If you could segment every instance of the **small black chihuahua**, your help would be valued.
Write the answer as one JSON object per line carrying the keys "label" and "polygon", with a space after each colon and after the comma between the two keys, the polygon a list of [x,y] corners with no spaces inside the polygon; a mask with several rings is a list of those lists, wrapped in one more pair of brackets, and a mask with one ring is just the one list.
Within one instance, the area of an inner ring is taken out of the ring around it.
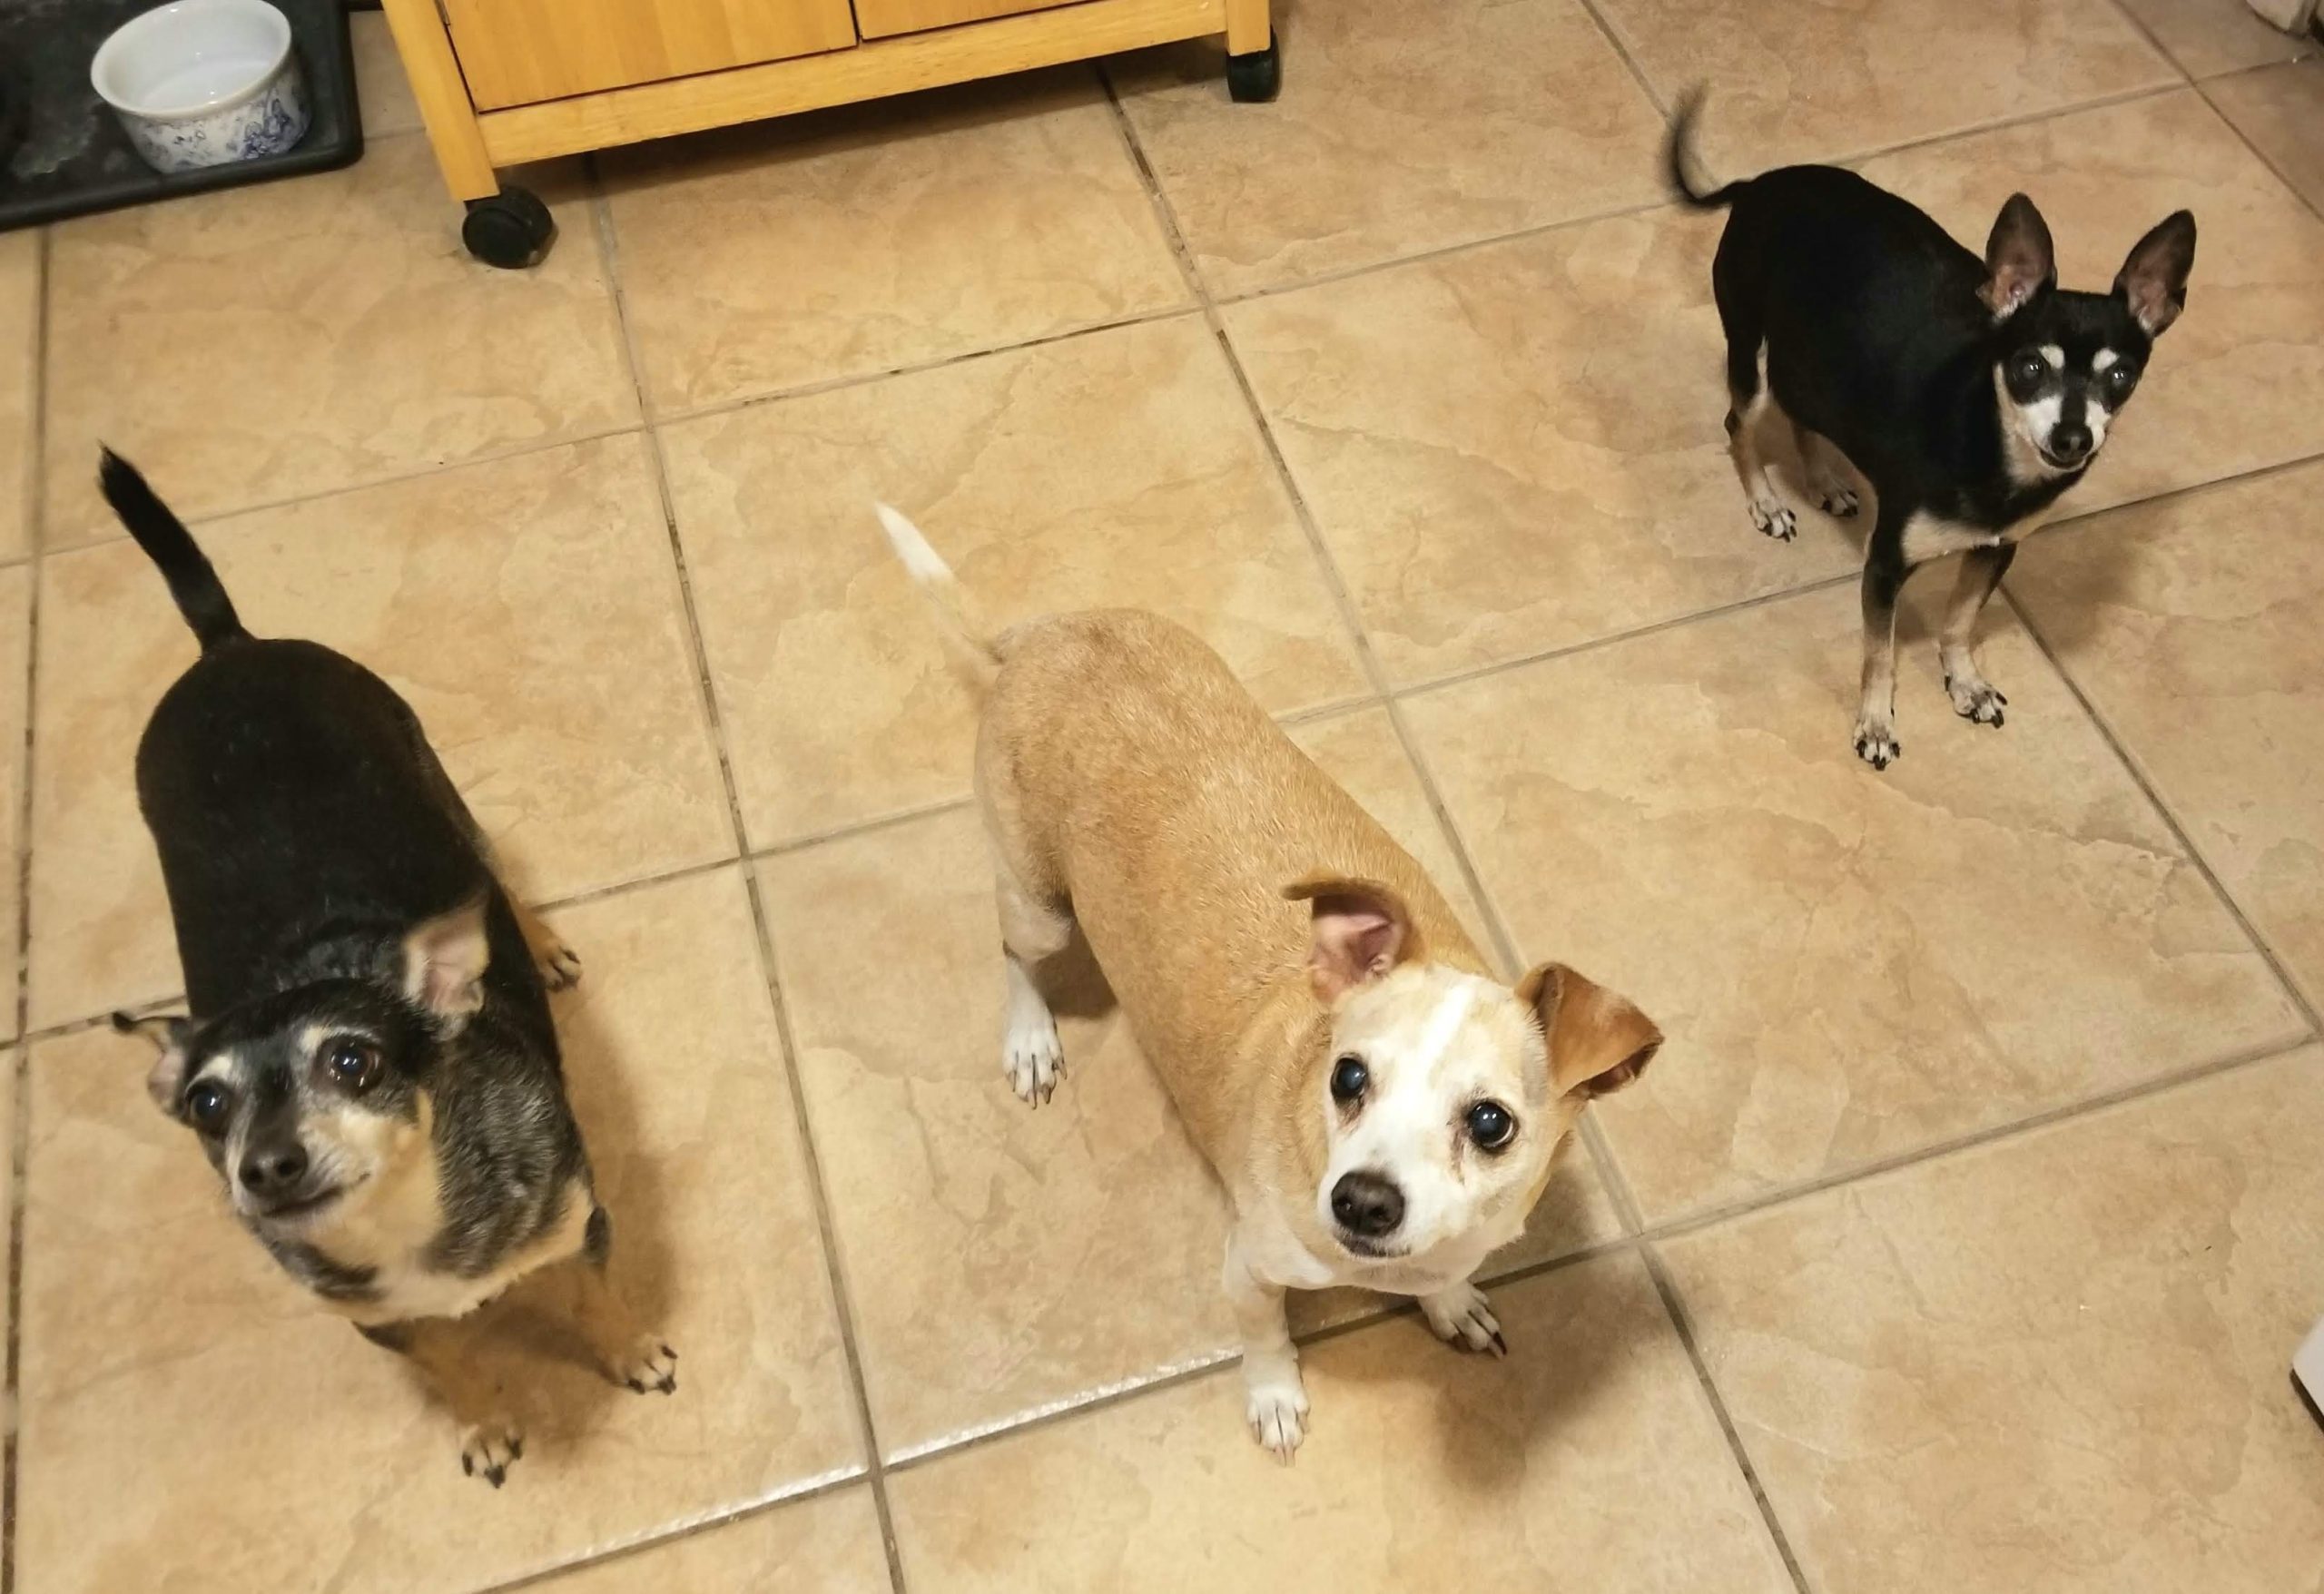
{"label": "small black chihuahua", "polygon": [[612,1235],[566,1094],[547,989],[578,978],[576,957],[500,886],[483,838],[404,700],[369,670],[314,642],[252,638],[193,538],[131,466],[107,451],[100,473],[106,499],[164,577],[202,651],[153,711],[136,755],[139,802],[159,849],[192,1016],[113,1019],[159,1046],[148,1085],[158,1106],[195,1131],[239,1217],[287,1271],[375,1342],[411,1355],[458,1419],[463,1468],[499,1486],[522,1437],[450,1324],[533,1273],[558,1269],[576,1324],[612,1378],[635,1388],[675,1389],[675,1353],[637,1326],[602,1277]]}
{"label": "small black chihuahua", "polygon": [[2011,564],[2018,542],[2042,524],[2058,497],[2082,477],[2137,384],[2155,341],[2183,308],[2197,233],[2191,214],[2180,210],[2140,239],[2107,294],[2058,289],[2049,229],[2028,197],[2014,193],[2002,208],[1981,261],[1916,207],[1845,169],[1790,166],[1702,193],[1688,182],[1688,145],[1702,96],[1682,106],[1665,152],[1670,184],[1690,208],[1730,210],[1713,267],[1713,291],[1726,337],[1730,449],[1755,526],[1779,540],[1793,537],[1796,517],[1778,497],[1758,454],[1753,428],[1770,398],[1791,421],[1818,506],[1844,517],[1859,507],[1842,461],[1868,480],[1877,502],[1863,573],[1864,660],[1855,750],[1877,769],[1900,755],[1893,721],[1895,605],[1905,579],[1918,564],[1960,553],[1962,570],[1940,631],[1940,660],[1956,713],[1998,728],[2006,699],[1980,675],[1969,647],[1976,618]]}

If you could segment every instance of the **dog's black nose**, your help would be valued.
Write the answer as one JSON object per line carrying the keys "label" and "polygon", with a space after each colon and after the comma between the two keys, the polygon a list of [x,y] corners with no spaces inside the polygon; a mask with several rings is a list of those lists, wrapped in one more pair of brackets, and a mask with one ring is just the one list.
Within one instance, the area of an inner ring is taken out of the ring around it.
{"label": "dog's black nose", "polygon": [[1342,1176],[1334,1187],[1331,1201],[1333,1215],[1350,1234],[1367,1238],[1380,1238],[1396,1230],[1404,1215],[1404,1199],[1400,1189],[1382,1175],[1361,1170]]}
{"label": "dog's black nose", "polygon": [[2057,458],[2068,461],[2077,461],[2088,455],[2093,445],[2093,436],[2087,426],[2072,422],[2061,422],[2053,428],[2049,441],[2050,451]]}
{"label": "dog's black nose", "polygon": [[306,1174],[309,1165],[305,1150],[295,1138],[286,1138],[256,1145],[246,1153],[240,1166],[241,1183],[252,1196],[264,1197],[278,1196],[292,1188]]}

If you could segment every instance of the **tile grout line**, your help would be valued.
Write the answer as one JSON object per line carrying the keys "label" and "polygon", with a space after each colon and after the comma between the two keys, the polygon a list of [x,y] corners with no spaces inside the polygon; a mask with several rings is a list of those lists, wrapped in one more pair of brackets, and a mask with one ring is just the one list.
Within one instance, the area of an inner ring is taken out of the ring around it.
{"label": "tile grout line", "polygon": [[[1104,82],[1117,124],[1168,233],[1182,252],[1181,261],[1279,478],[1374,689],[1382,694],[1392,727],[1468,886],[1474,892],[1505,969],[1521,967],[1514,940],[1476,870],[1462,832],[1452,824],[1439,785],[1392,692],[1351,593],[1279,444],[1267,414],[1204,284],[1195,272],[1177,219],[1108,79]],[[1809,1594],[1796,1557],[1694,1340],[1683,1306],[1658,1256],[1639,1242],[1639,1212],[1621,1169],[1586,1114],[1582,1135],[1603,1184],[1617,1202],[1628,1239],[1650,1273],[1669,1319],[1695,1368],[1700,1390],[1726,1436],[1729,1452],[1749,1487],[1766,1531],[1779,1553],[1798,1594]]]}
{"label": "tile grout line", "polygon": [[[2191,85],[2208,109],[2301,206],[2320,220],[2324,220],[2324,205],[2312,199],[2277,161],[2259,146],[2240,123],[2227,113],[2211,95],[2207,85],[2221,79],[2194,80]],[[2293,64],[2290,63],[2270,63],[2270,67]]]}
{"label": "tile grout line", "polygon": [[2191,84],[2194,81],[2192,74],[2164,44],[2161,38],[2125,0],[2112,0],[2112,8],[2120,20],[2137,34],[2178,74],[2182,83]]}
{"label": "tile grout line", "polygon": [[1600,0],[1578,0],[1581,7],[1629,72],[1668,129],[1673,109],[1654,84],[1625,39],[1602,11]]}
{"label": "tile grout line", "polygon": [[2016,129],[2089,113],[2115,108],[2171,94],[2193,86],[2181,77],[2121,90],[2042,109],[2007,114],[1985,121],[1920,135],[1827,157],[1823,163],[1849,169],[1887,156]]}
{"label": "tile grout line", "polygon": [[49,310],[53,231],[45,226],[39,230],[35,268],[35,310],[25,514],[27,547],[33,550],[28,579],[25,678],[25,719],[20,771],[16,878],[18,894],[15,1048],[6,1081],[14,1109],[8,1152],[5,1369],[5,1431],[0,1441],[0,1594],[12,1594],[17,1583],[16,1556],[22,1402],[20,1386],[24,1237],[30,1122],[30,1045],[26,1036],[30,993],[34,733],[36,728],[40,610],[42,591]]}
{"label": "tile grout line", "polygon": [[[863,1449],[862,1458],[892,1589],[903,1594],[901,1561],[886,1491],[880,1450],[825,1176],[813,1136],[768,914],[761,893],[757,868],[744,865],[742,882],[753,923],[763,981],[770,1001],[784,1077],[793,1112],[795,1137],[822,1245],[834,1317]],[[660,428],[650,425],[646,430],[687,635],[738,852],[748,853],[748,834],[670,488]],[[617,235],[591,159],[593,221],[642,409],[644,369],[620,280]]]}
{"label": "tile grout line", "polygon": [[2324,1037],[2324,1021],[2275,950],[2224,883],[2150,776],[2063,660],[2047,637],[2004,581],[2001,590],[2012,614],[2068,689],[2079,707],[2156,813],[2198,873],[2272,974],[2282,994],[2307,1026],[2309,1039]]}

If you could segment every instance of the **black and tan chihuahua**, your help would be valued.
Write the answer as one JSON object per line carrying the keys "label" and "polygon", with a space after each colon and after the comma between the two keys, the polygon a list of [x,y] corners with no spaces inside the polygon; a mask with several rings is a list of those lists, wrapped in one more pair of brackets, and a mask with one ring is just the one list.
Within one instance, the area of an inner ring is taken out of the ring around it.
{"label": "black and tan chihuahua", "polygon": [[1796,527],[1759,456],[1755,427],[1770,398],[1793,425],[1811,492],[1828,513],[1853,516],[1859,507],[1844,466],[1852,466],[1871,486],[1877,507],[1863,568],[1864,658],[1855,750],[1877,769],[1901,753],[1894,725],[1894,620],[1897,595],[1913,567],[1939,556],[1962,555],[1961,572],[1939,633],[1940,663],[1957,713],[1998,728],[2006,699],[1978,671],[1969,646],[1976,618],[2011,564],[2018,542],[2043,523],[2059,497],[2081,479],[2137,385],[2155,341],[2182,310],[2197,236],[2191,214],[2177,211],[2138,241],[2107,294],[2058,289],[2050,231],[2030,199],[2014,193],[2001,209],[1982,261],[1915,206],[1846,170],[1814,164],[1782,168],[1706,193],[1688,182],[1688,142],[1702,100],[1699,93],[1679,111],[1666,152],[1669,183],[1691,208],[1730,212],[1713,264],[1713,290],[1726,339],[1729,447],[1755,526],[1787,541]]}
{"label": "black and tan chihuahua", "polygon": [[462,1467],[497,1486],[523,1448],[520,1432],[451,1324],[527,1276],[559,1269],[575,1324],[611,1378],[641,1391],[675,1389],[675,1353],[633,1319],[603,1278],[612,1234],[566,1093],[547,989],[578,978],[576,957],[498,883],[485,841],[402,698],[363,666],[314,642],[252,637],[189,532],[132,467],[107,451],[100,475],[106,499],[163,576],[202,651],[155,708],[137,751],[138,799],[160,852],[191,1016],[113,1019],[160,1048],[148,1084],[158,1106],[195,1132],[238,1216],[283,1268],[369,1338],[414,1359],[459,1422]]}

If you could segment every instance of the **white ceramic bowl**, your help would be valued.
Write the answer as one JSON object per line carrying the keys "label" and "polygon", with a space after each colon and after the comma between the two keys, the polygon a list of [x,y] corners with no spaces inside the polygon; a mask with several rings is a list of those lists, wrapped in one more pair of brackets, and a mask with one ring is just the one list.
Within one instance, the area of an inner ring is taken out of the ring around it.
{"label": "white ceramic bowl", "polygon": [[278,153],[294,147],[309,128],[309,105],[289,23],[281,11],[261,0],[172,0],[130,20],[103,41],[91,64],[91,84],[115,113],[140,155],[159,172],[173,172]]}

